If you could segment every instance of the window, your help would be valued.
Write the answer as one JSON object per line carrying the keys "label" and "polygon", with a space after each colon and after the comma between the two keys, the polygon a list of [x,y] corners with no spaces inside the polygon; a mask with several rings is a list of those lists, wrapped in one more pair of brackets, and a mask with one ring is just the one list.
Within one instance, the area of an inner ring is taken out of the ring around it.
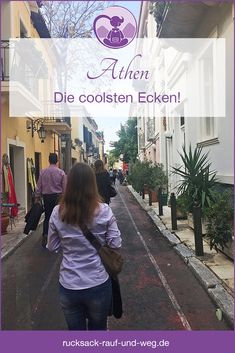
{"label": "window", "polygon": [[212,47],[209,47],[205,53],[200,61],[201,91],[201,101],[203,105],[202,111],[206,113],[206,117],[201,118],[201,125],[202,139],[207,140],[215,137],[215,123],[213,115],[214,115],[213,102],[214,104],[214,93],[213,70],[213,64]]}
{"label": "window", "polygon": [[185,124],[185,118],[186,117],[182,116],[180,118],[180,127],[183,127]]}
{"label": "window", "polygon": [[20,19],[20,38],[27,38],[28,37],[26,28],[25,27],[22,21]]}
{"label": "window", "polygon": [[180,139],[179,140],[179,147],[185,146],[185,117],[184,104],[182,104],[178,110],[179,122],[180,131],[179,132]]}

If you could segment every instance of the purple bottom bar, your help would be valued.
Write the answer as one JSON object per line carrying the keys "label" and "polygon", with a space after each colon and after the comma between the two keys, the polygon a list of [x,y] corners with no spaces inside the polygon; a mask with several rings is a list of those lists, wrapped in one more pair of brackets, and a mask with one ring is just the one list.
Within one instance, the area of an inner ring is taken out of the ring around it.
{"label": "purple bottom bar", "polygon": [[175,331],[117,331],[97,332],[41,331],[0,331],[1,352],[6,353],[40,353],[89,352],[105,353],[106,352],[154,352],[181,353],[210,353],[233,352],[235,339],[234,331],[185,331],[181,332]]}

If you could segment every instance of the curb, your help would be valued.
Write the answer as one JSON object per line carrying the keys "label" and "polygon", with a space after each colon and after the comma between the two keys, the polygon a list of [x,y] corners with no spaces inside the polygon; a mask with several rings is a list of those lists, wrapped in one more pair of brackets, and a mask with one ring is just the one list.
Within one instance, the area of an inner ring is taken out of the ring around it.
{"label": "curb", "polygon": [[[1,261],[3,261],[10,257],[17,249],[18,248],[30,237],[32,236],[30,235],[33,235],[35,231],[30,231],[29,234],[20,233],[22,234],[22,238],[10,249],[2,256],[1,257]],[[43,222],[43,220],[41,220],[38,225],[38,228]]]}
{"label": "curb", "polygon": [[1,261],[4,261],[5,260],[16,251],[16,249],[22,245],[31,234],[25,235],[27,234],[22,233],[23,236],[22,239],[18,240],[20,241],[18,242],[10,249],[3,255],[1,257]]}
{"label": "curb", "polygon": [[205,264],[196,257],[194,252],[188,247],[184,244],[181,241],[176,235],[166,228],[165,224],[161,220],[160,218],[153,209],[145,204],[140,195],[133,190],[132,186],[127,186],[128,189],[142,207],[148,214],[163,236],[164,236],[187,265],[200,283],[207,292],[210,297],[217,307],[222,311],[224,316],[230,325],[233,326],[234,322],[234,299],[232,295],[223,287],[222,282]]}

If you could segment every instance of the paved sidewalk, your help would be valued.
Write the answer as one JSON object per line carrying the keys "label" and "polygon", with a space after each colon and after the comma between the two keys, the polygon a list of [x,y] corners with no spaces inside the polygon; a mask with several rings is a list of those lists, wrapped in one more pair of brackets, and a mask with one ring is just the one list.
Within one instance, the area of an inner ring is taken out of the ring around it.
{"label": "paved sidewalk", "polygon": [[146,195],[144,200],[129,184],[128,188],[139,203],[148,213],[161,232],[168,240],[177,252],[183,259],[190,268],[202,285],[230,323],[233,323],[234,317],[234,265],[233,261],[221,252],[218,253],[214,250],[210,250],[208,243],[203,240],[204,250],[204,256],[195,256],[194,234],[193,230],[189,227],[187,220],[178,220],[177,222],[178,230],[174,231],[171,230],[171,211],[169,207],[165,206],[163,209],[164,216],[158,216],[158,203],[153,203],[151,207],[148,204],[148,197]]}
{"label": "paved sidewalk", "polygon": [[[31,236],[34,232],[32,231],[27,235],[23,233],[26,224],[24,220],[24,215],[21,215],[18,219],[16,218],[14,222],[14,224],[8,226],[7,230],[7,234],[1,236],[0,240],[1,244],[1,260],[5,259],[13,253],[27,238]],[[41,219],[39,225],[42,221],[42,217]]]}

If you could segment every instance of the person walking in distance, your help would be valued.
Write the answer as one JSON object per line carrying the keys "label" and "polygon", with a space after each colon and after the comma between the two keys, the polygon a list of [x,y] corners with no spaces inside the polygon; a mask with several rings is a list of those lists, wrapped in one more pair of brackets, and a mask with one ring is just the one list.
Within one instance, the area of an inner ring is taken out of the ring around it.
{"label": "person walking in distance", "polygon": [[96,180],[98,189],[98,191],[103,201],[108,204],[110,203],[110,190],[112,182],[110,178],[110,176],[108,172],[104,167],[104,164],[102,160],[96,160],[94,164]]}
{"label": "person walking in distance", "polygon": [[63,256],[60,268],[59,284],[60,288],[60,302],[69,330],[107,330],[107,319],[110,309],[112,298],[112,291],[111,280],[102,263],[99,255],[97,251],[86,237],[82,231],[87,227],[94,235],[102,245],[106,245],[113,248],[121,248],[121,242],[120,232],[111,209],[107,204],[100,202],[95,176],[94,172],[90,166],[84,163],[76,163],[71,169],[69,173],[65,192],[61,199],[60,203],[54,209],[50,218],[47,248],[51,251],[58,251],[61,247]]}
{"label": "person walking in distance", "polygon": [[43,225],[42,244],[43,247],[46,247],[47,241],[48,230],[49,222],[50,217],[54,207],[56,206],[60,197],[65,190],[66,184],[66,176],[63,170],[57,167],[58,158],[56,153],[50,153],[49,158],[49,162],[50,164],[48,168],[42,170],[40,173],[36,188],[35,195],[36,199],[34,200],[39,203],[42,194],[43,199],[45,212],[45,216]]}

